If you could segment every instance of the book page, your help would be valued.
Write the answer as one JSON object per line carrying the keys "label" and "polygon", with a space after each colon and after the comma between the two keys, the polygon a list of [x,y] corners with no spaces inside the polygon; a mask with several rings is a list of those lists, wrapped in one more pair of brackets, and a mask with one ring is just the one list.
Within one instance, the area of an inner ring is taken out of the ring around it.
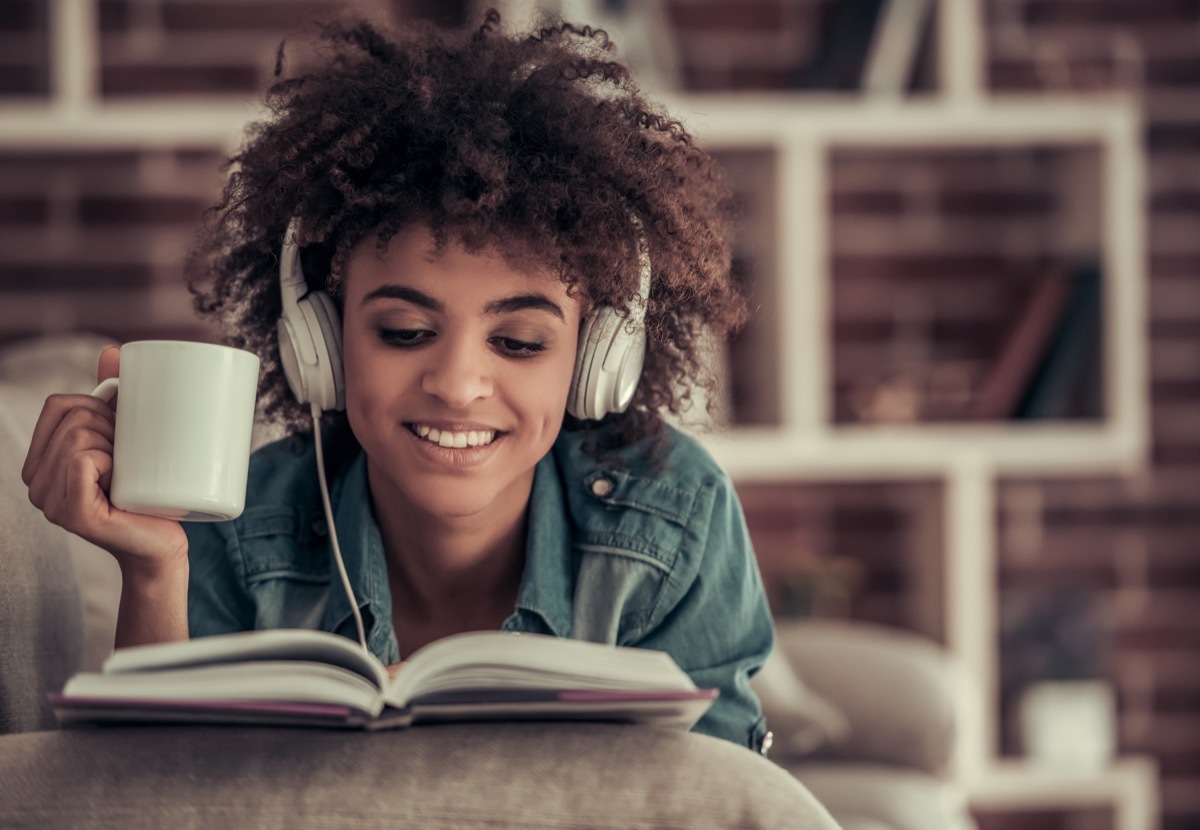
{"label": "book page", "polygon": [[124,672],[115,674],[83,673],[70,678],[63,691],[63,696],[76,700],[107,700],[117,702],[170,701],[197,706],[216,701],[260,702],[266,704],[281,702],[322,704],[343,706],[370,716],[377,715],[382,708],[382,699],[374,683],[355,672],[323,663],[271,660],[253,663],[241,662],[211,664],[159,671]]}
{"label": "book page", "polygon": [[652,650],[620,647],[537,634],[492,631],[454,635],[425,646],[410,657],[388,687],[386,697],[390,705],[401,706],[420,697],[445,691],[522,689],[555,691],[562,690],[616,690],[695,691],[695,685],[667,654]]}
{"label": "book page", "polygon": [[347,669],[365,678],[378,690],[382,690],[388,681],[387,670],[377,658],[363,651],[357,643],[339,635],[315,630],[277,629],[234,633],[192,639],[187,641],[140,646],[118,649],[103,664],[103,674],[110,675],[185,668],[216,664],[279,660],[322,663]]}

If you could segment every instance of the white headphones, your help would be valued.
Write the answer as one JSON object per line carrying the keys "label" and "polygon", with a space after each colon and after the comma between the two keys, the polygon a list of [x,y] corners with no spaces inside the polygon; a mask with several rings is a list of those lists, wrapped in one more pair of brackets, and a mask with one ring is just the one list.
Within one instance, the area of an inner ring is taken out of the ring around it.
{"label": "white headphones", "polygon": [[624,412],[631,402],[642,372],[646,350],[645,317],[651,286],[651,266],[648,248],[640,221],[636,216],[630,216],[638,235],[639,287],[626,318],[611,306],[599,306],[590,314],[581,327],[575,368],[568,397],[567,412],[580,419],[600,420],[610,412]]}
{"label": "white headphones", "polygon": [[302,268],[297,241],[299,222],[293,218],[285,232],[280,260],[280,281],[282,312],[277,328],[281,361],[287,381],[295,396],[301,403],[315,404],[323,411],[344,409],[344,391],[341,320],[336,307],[326,291],[309,291]]}
{"label": "white headphones", "polygon": [[[341,341],[341,321],[335,305],[325,290],[308,290],[297,243],[298,219],[292,219],[285,233],[280,260],[282,314],[277,326],[281,362],[290,388],[300,403],[314,403],[323,411],[344,409],[345,402]],[[642,371],[646,351],[645,314],[651,286],[651,267],[648,249],[638,218],[632,217],[638,232],[639,290],[626,316],[609,306],[599,306],[581,325],[576,363],[567,401],[567,411],[578,419],[600,420],[611,412],[625,412],[633,398]]]}

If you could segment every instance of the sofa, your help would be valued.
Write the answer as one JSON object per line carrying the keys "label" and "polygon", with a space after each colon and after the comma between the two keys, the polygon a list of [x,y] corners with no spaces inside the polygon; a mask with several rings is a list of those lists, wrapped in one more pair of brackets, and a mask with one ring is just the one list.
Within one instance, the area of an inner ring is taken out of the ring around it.
{"label": "sofa", "polygon": [[[953,665],[938,648],[912,635],[859,624],[779,622],[780,644],[755,681],[776,738],[769,758],[704,735],[619,724],[553,723],[446,724],[370,734],[317,729],[155,725],[59,730],[45,696],[78,670],[97,668],[111,648],[121,580],[109,555],[50,524],[30,503],[18,473],[42,402],[51,391],[89,392],[102,337],[73,335],[14,343],[0,350],[0,721],[0,827],[234,827],[695,828],[718,827],[871,830],[972,830],[969,815],[953,779],[954,711],[945,692]],[[903,702],[903,710],[879,704],[877,689],[889,688],[889,703]],[[275,437],[261,431],[256,444]]]}
{"label": "sofa", "polygon": [[952,690],[961,682],[961,666],[934,642],[911,632],[862,622],[777,620],[777,647],[753,681],[774,737],[770,758],[804,784],[846,830],[976,830],[962,782],[957,780],[958,713]]}

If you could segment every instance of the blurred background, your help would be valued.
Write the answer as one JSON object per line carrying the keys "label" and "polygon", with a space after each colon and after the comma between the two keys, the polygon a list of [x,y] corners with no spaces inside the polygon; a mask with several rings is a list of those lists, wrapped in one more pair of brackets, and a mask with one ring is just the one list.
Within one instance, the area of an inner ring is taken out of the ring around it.
{"label": "blurred background", "polygon": [[[755,308],[754,319],[720,357],[728,381],[721,430],[704,436],[738,485],[777,617],[846,617],[914,630],[956,652],[979,683],[969,701],[968,748],[980,762],[1038,760],[1020,713],[1028,691],[1046,682],[1086,681],[1111,693],[1112,717],[1086,724],[1106,765],[1137,758],[1158,775],[1149,809],[1165,830],[1200,828],[1200,320],[1200,0],[566,0],[494,3],[515,26],[536,20],[539,7],[606,28],[644,86],[664,101],[720,159],[742,207],[735,268]],[[222,158],[236,147],[272,71],[278,43],[316,21],[357,14],[396,24],[419,17],[456,27],[479,19],[471,0],[0,0],[0,349],[85,332],[117,340],[213,337],[193,318],[181,268],[200,215],[220,191]],[[1035,763],[1027,782],[976,806],[982,828],[1144,828],[1105,777],[1062,784]]]}

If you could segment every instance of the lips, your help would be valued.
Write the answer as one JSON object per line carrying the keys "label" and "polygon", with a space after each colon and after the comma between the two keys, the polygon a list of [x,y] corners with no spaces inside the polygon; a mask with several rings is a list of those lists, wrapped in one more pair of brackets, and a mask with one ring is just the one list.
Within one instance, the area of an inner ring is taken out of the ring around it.
{"label": "lips", "polygon": [[425,424],[411,423],[406,425],[410,432],[422,440],[446,449],[459,449],[483,447],[491,444],[496,438],[496,431],[489,429],[454,429],[440,428]]}

